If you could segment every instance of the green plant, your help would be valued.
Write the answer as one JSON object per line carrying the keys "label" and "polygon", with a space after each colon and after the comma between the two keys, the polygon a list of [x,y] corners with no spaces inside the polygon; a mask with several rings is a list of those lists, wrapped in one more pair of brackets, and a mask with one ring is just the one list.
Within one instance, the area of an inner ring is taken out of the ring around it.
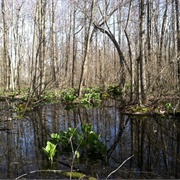
{"label": "green plant", "polygon": [[94,107],[98,107],[101,101],[101,99],[100,94],[101,96],[100,92],[96,92],[92,90],[93,91],[89,91],[89,92],[84,94],[83,98],[81,100],[81,104],[84,106],[89,108]]}
{"label": "green plant", "polygon": [[101,141],[100,142],[100,137],[101,135],[94,132],[92,124],[83,124],[82,127],[82,135],[79,139],[79,143],[81,143],[80,147],[81,151],[81,153],[83,153],[88,156],[96,158],[98,157],[102,157],[106,152],[106,148],[105,144]]}
{"label": "green plant", "polygon": [[98,158],[103,158],[106,152],[106,148],[105,144],[101,141],[100,140],[100,134],[95,133],[93,130],[93,126],[90,124],[82,124],[81,129],[73,128],[68,128],[68,131],[62,131],[58,134],[51,133],[51,138],[48,142],[47,140],[47,145],[44,149],[43,147],[44,152],[48,155],[48,158],[52,161],[55,154],[57,150],[57,146],[59,146],[61,151],[61,154],[65,153],[65,154],[73,152],[73,158],[87,157],[100,159]]}
{"label": "green plant", "polygon": [[133,113],[141,113],[139,114],[143,113],[141,114],[148,113],[150,110],[150,108],[148,107],[134,106],[132,106],[131,108],[130,106],[130,111]]}
{"label": "green plant", "polygon": [[75,100],[77,99],[77,95],[74,90],[71,89],[67,91],[63,91],[61,94],[61,97],[63,101],[67,103],[71,103]]}
{"label": "green plant", "polygon": [[167,110],[172,110],[173,108],[171,103],[167,103],[166,102],[165,107]]}
{"label": "green plant", "polygon": [[117,85],[111,85],[113,86],[109,86],[107,89],[108,94],[113,97],[116,98],[114,97],[118,97],[122,96],[122,89]]}
{"label": "green plant", "polygon": [[72,128],[70,127],[69,126],[68,131],[60,131],[59,136],[60,136],[59,141],[60,144],[63,151],[66,152],[71,152],[71,141],[73,146],[75,148],[77,148],[78,144],[77,146],[77,135],[78,133],[76,128]]}
{"label": "green plant", "polygon": [[129,83],[127,83],[124,88],[124,89],[123,93],[126,94],[130,93],[130,91],[132,87],[133,86]]}
{"label": "green plant", "polygon": [[14,110],[15,113],[16,111],[16,118],[21,119],[23,117],[24,117],[25,114],[32,111],[33,109],[32,103],[31,105],[30,103],[28,104],[27,102],[23,102],[23,101],[15,105]]}
{"label": "green plant", "polygon": [[48,158],[52,163],[53,161],[53,159],[57,151],[56,146],[57,148],[57,144],[53,144],[52,142],[48,141],[47,140],[47,144],[45,148],[44,147],[42,148],[45,153],[47,154]]}
{"label": "green plant", "polygon": [[48,91],[44,92],[41,96],[41,100],[45,103],[52,103],[57,101],[57,95],[55,91]]}

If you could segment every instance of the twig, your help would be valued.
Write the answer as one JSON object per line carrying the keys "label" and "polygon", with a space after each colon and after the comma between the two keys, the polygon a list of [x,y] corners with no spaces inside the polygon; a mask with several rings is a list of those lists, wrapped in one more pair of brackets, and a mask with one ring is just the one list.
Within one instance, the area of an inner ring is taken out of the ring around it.
{"label": "twig", "polygon": [[15,180],[21,179],[22,177],[27,176],[27,174],[23,174],[23,175],[18,176]]}
{"label": "twig", "polygon": [[117,167],[119,168],[117,168],[108,175],[106,179],[107,179],[113,174],[117,171],[130,159],[135,155],[133,155],[131,156],[124,161],[120,166]]}
{"label": "twig", "polygon": [[[76,156],[74,149],[72,140],[73,136],[74,135],[72,135],[69,140],[70,140],[71,148],[73,156],[72,159],[71,167],[70,180],[72,179],[72,174],[71,176],[73,169],[74,163]],[[75,128],[76,130],[81,124],[81,123]],[[81,145],[79,144],[76,150],[76,152],[79,147]]]}
{"label": "twig", "polygon": [[25,174],[21,175],[14,180],[22,179],[21,178],[28,175],[29,174],[31,174],[39,172],[50,172],[57,173],[61,173],[64,171],[60,170],[51,170],[47,169],[49,170],[35,170]]}

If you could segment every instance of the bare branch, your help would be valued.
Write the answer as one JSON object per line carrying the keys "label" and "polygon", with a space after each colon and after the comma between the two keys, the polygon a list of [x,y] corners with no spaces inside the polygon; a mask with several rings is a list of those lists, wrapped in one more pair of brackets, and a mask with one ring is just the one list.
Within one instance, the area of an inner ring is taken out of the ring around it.
{"label": "bare branch", "polygon": [[118,165],[118,168],[113,171],[108,175],[106,179],[107,179],[113,174],[119,170],[127,161],[131,159],[134,155],[131,156],[124,161],[123,162],[119,167]]}

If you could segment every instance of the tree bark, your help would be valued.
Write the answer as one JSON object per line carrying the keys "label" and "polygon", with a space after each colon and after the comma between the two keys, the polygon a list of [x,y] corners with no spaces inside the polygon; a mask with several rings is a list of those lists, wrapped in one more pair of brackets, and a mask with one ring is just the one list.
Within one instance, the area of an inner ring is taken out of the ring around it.
{"label": "tree bark", "polygon": [[95,24],[93,25],[103,33],[107,34],[109,38],[110,38],[113,43],[114,44],[119,56],[121,68],[121,70],[120,74],[121,72],[120,83],[123,87],[125,83],[125,65],[127,69],[129,74],[130,74],[130,70],[128,65],[126,61],[122,51],[121,50],[119,45],[113,34],[112,34],[110,30],[108,30],[108,31]]}
{"label": "tree bark", "polygon": [[[46,0],[37,0],[36,11],[34,22],[34,31],[33,42],[32,61],[32,78],[31,87],[30,92],[31,90],[31,95],[36,94],[34,95],[38,98],[40,98],[41,93],[43,92],[46,86],[45,83],[45,64],[46,44],[46,36],[45,32],[46,28],[46,4],[47,4]],[[36,34],[36,32],[38,34],[38,38]]]}
{"label": "tree bark", "polygon": [[2,8],[2,12],[3,24],[3,29],[4,33],[3,37],[4,45],[3,43],[4,53],[3,58],[5,62],[5,88],[6,90],[10,90],[10,86],[11,82],[10,80],[11,74],[11,63],[9,55],[8,46],[9,46],[8,43],[8,35],[7,22],[6,11],[5,4],[5,0],[2,0],[1,4]]}
{"label": "tree bark", "polygon": [[91,5],[91,13],[90,20],[87,33],[86,39],[84,52],[83,61],[81,68],[81,72],[79,85],[79,89],[78,96],[81,97],[82,95],[82,91],[83,85],[85,82],[85,81],[87,74],[87,65],[88,55],[90,47],[90,43],[92,30],[94,12],[94,8],[96,0],[92,0]]}
{"label": "tree bark", "polygon": [[129,5],[128,15],[126,23],[124,32],[127,40],[129,51],[130,67],[130,85],[131,83],[130,92],[130,101],[132,101],[133,97],[133,87],[134,81],[133,83],[134,78],[133,67],[132,54],[131,45],[128,33],[128,25],[131,14],[131,7],[132,3],[131,0],[130,0]]}
{"label": "tree bark", "polygon": [[162,62],[163,58],[162,60],[163,54],[164,39],[164,38],[166,26],[167,16],[167,10],[168,6],[167,2],[168,4],[167,0],[166,1],[166,5],[165,10],[163,16],[162,26],[161,29],[160,44],[159,50],[158,65],[158,70],[159,76],[158,80],[162,79],[161,78],[161,76],[160,72],[162,68]]}
{"label": "tree bark", "polygon": [[58,84],[57,81],[57,58],[58,60],[57,53],[57,49],[56,34],[55,19],[55,4],[54,0],[52,0],[51,5],[52,16],[51,33],[52,49],[51,51],[52,55],[52,77],[53,81],[56,85]]}
{"label": "tree bark", "polygon": [[145,48],[145,25],[144,27],[145,23],[145,4],[144,0],[139,0],[139,16],[140,22],[139,29],[140,27],[139,34],[139,56],[138,65],[137,69],[139,69],[139,74],[138,72],[139,78],[138,77],[139,85],[139,98],[138,96],[139,103],[140,105],[144,103],[145,103],[146,99],[145,95],[145,91],[144,86],[145,86],[144,82],[145,84],[144,75],[144,58],[145,52],[144,54]]}
{"label": "tree bark", "polygon": [[72,34],[73,32],[73,41],[72,39],[73,43],[73,48],[72,46],[73,50],[73,54],[72,57],[73,55],[72,60],[72,73],[71,71],[72,76],[71,74],[72,79],[71,84],[72,88],[74,88],[75,80],[75,67],[76,53],[77,49],[76,46],[77,48],[76,41],[76,36],[75,32],[76,22],[76,10],[74,5],[73,14],[73,27],[72,32],[73,30]]}
{"label": "tree bark", "polygon": [[179,20],[179,1],[177,0],[175,0],[175,4],[176,14],[176,24],[177,38],[177,42],[176,40],[177,44],[177,66],[178,70],[177,74],[179,75],[177,75],[178,79],[178,83],[180,87],[180,35]]}

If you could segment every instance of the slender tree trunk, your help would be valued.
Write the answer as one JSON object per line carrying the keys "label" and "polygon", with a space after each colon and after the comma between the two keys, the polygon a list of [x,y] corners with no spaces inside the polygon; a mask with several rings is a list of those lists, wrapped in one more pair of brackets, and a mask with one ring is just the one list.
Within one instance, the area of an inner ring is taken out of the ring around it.
{"label": "slender tree trunk", "polygon": [[108,36],[111,40],[116,48],[117,51],[119,56],[121,69],[120,70],[120,82],[119,84],[123,87],[125,83],[125,67],[126,67],[129,74],[130,74],[130,70],[128,65],[125,59],[123,52],[122,52],[118,42],[117,41],[114,36],[111,32],[110,29],[108,31],[104,29],[97,25],[93,25],[103,33],[107,34]]}
{"label": "slender tree trunk", "polygon": [[88,55],[90,47],[90,42],[92,30],[94,11],[94,7],[96,0],[92,0],[91,7],[91,15],[89,24],[86,38],[84,53],[83,61],[81,69],[81,72],[79,86],[79,90],[78,94],[80,98],[82,95],[82,91],[83,85],[85,82],[85,81],[87,74],[87,65]]}
{"label": "slender tree trunk", "polygon": [[5,4],[5,0],[2,0],[1,4],[2,8],[2,13],[3,23],[3,27],[4,33],[3,37],[4,45],[3,43],[4,52],[4,56],[3,56],[5,63],[5,88],[6,90],[10,90],[11,78],[10,80],[11,76],[11,63],[9,55],[8,46],[8,35],[7,22],[6,11]]}
{"label": "slender tree trunk", "polygon": [[67,81],[67,82],[69,86],[70,75],[69,77],[70,73],[68,72],[71,72],[70,68],[72,68],[68,65],[70,64],[70,59],[71,47],[70,49],[71,43],[71,37],[72,21],[72,13],[71,11],[69,16],[70,22],[67,22],[71,25],[68,26],[69,29],[66,35],[66,40],[67,38],[66,43],[66,50],[64,51],[66,51],[65,55],[66,53],[65,58],[66,62],[65,63],[65,78]]}
{"label": "slender tree trunk", "polygon": [[75,67],[76,53],[77,49],[76,48],[76,36],[75,32],[76,22],[76,10],[74,5],[73,16],[73,30],[72,28],[73,34],[73,41],[72,39],[73,43],[73,51],[72,66],[72,70],[71,75],[72,73],[71,77],[72,75],[72,80],[71,84],[72,88],[74,88],[75,80]]}
{"label": "slender tree trunk", "polygon": [[131,0],[129,3],[129,7],[127,20],[125,28],[125,30],[124,30],[128,45],[129,51],[130,67],[130,85],[131,83],[130,92],[130,101],[132,101],[133,97],[133,83],[134,85],[133,79],[134,81],[133,67],[132,54],[131,45],[128,33],[128,24],[131,14],[131,2],[132,4]]}
{"label": "slender tree trunk", "polygon": [[168,1],[166,0],[166,5],[163,17],[162,25],[161,29],[160,44],[159,50],[158,65],[158,70],[159,76],[158,80],[162,79],[161,78],[161,76],[160,72],[162,68],[162,62],[163,58],[162,60],[163,54],[164,39],[164,38],[166,26],[167,16]]}
{"label": "slender tree trunk", "polygon": [[[24,46],[23,46],[21,38],[22,40],[24,33],[24,19],[22,16],[22,21],[20,21],[21,15],[21,10],[23,6],[24,3],[23,2],[18,6],[17,13],[16,22],[14,19],[15,15],[13,13],[13,18],[14,26],[13,24],[14,38],[14,44],[15,58],[14,67],[15,65],[14,72],[14,79],[13,77],[14,84],[14,88],[17,88],[19,92],[20,90],[20,82],[22,77],[19,75],[21,74],[20,72],[22,65],[22,58],[23,54],[20,54],[23,52],[21,52]],[[22,33],[21,35],[19,30],[21,26],[21,33]]]}
{"label": "slender tree trunk", "polygon": [[179,87],[180,89],[180,34],[179,19],[179,13],[180,15],[179,10],[179,1],[177,0],[175,0],[175,4],[176,14],[176,24],[177,38],[177,42],[176,40],[177,44],[177,62],[178,68],[177,66],[178,72],[177,71],[178,76],[178,80]]}
{"label": "slender tree trunk", "polygon": [[[15,82],[17,71],[16,63],[17,61],[17,45],[16,41],[18,40],[18,36],[16,36],[15,31],[15,15],[14,15],[15,13],[14,8],[15,10],[14,6],[15,6],[14,0],[12,0],[12,10],[11,8],[12,14],[11,18],[12,22],[12,29],[10,35],[10,41],[11,39],[10,46],[10,56],[13,57],[13,53],[15,58],[11,65],[11,75],[10,79],[11,85],[10,89],[13,91],[15,90]],[[12,51],[14,50],[15,52]]]}
{"label": "slender tree trunk", "polygon": [[39,33],[40,37],[39,42],[40,49],[39,60],[40,76],[38,77],[40,77],[39,86],[39,90],[38,97],[44,89],[45,87],[45,61],[46,45],[46,31],[45,33],[46,29],[46,2],[47,4],[46,0],[41,0],[41,5],[39,6],[41,6],[39,10],[40,10],[39,14],[40,20],[40,28]]}
{"label": "slender tree trunk", "polygon": [[33,35],[32,51],[32,55],[31,53],[32,58],[31,60],[31,64],[30,77],[31,75],[30,81],[30,85],[29,94],[31,94],[33,96],[35,92],[37,81],[36,83],[37,79],[36,81],[37,71],[37,62],[38,50],[36,53],[36,45],[37,41],[36,34],[37,33],[36,22],[38,18],[38,5],[37,3],[36,7],[34,19]]}
{"label": "slender tree trunk", "polygon": [[57,86],[57,57],[58,59],[57,54],[57,49],[56,34],[55,19],[55,4],[54,0],[52,0],[51,4],[52,18],[51,33],[52,49],[52,75],[53,83],[54,81]]}
{"label": "slender tree trunk", "polygon": [[[151,0],[147,0],[146,4],[147,2],[147,58],[146,67],[147,67],[149,63],[151,66],[151,12],[152,4]],[[147,88],[149,88],[151,84],[151,75],[150,68],[147,68]]]}
{"label": "slender tree trunk", "polygon": [[140,94],[139,92],[139,103],[142,104],[146,101],[145,92],[145,84],[144,84],[145,82],[144,77],[145,79],[144,68],[144,58],[145,52],[144,54],[145,48],[145,41],[144,43],[145,39],[145,4],[144,0],[139,0],[139,10],[140,14],[139,12],[140,18],[139,16],[140,21],[140,25],[139,29],[140,27],[139,34],[139,82],[140,80],[139,86],[140,84],[139,90]]}

